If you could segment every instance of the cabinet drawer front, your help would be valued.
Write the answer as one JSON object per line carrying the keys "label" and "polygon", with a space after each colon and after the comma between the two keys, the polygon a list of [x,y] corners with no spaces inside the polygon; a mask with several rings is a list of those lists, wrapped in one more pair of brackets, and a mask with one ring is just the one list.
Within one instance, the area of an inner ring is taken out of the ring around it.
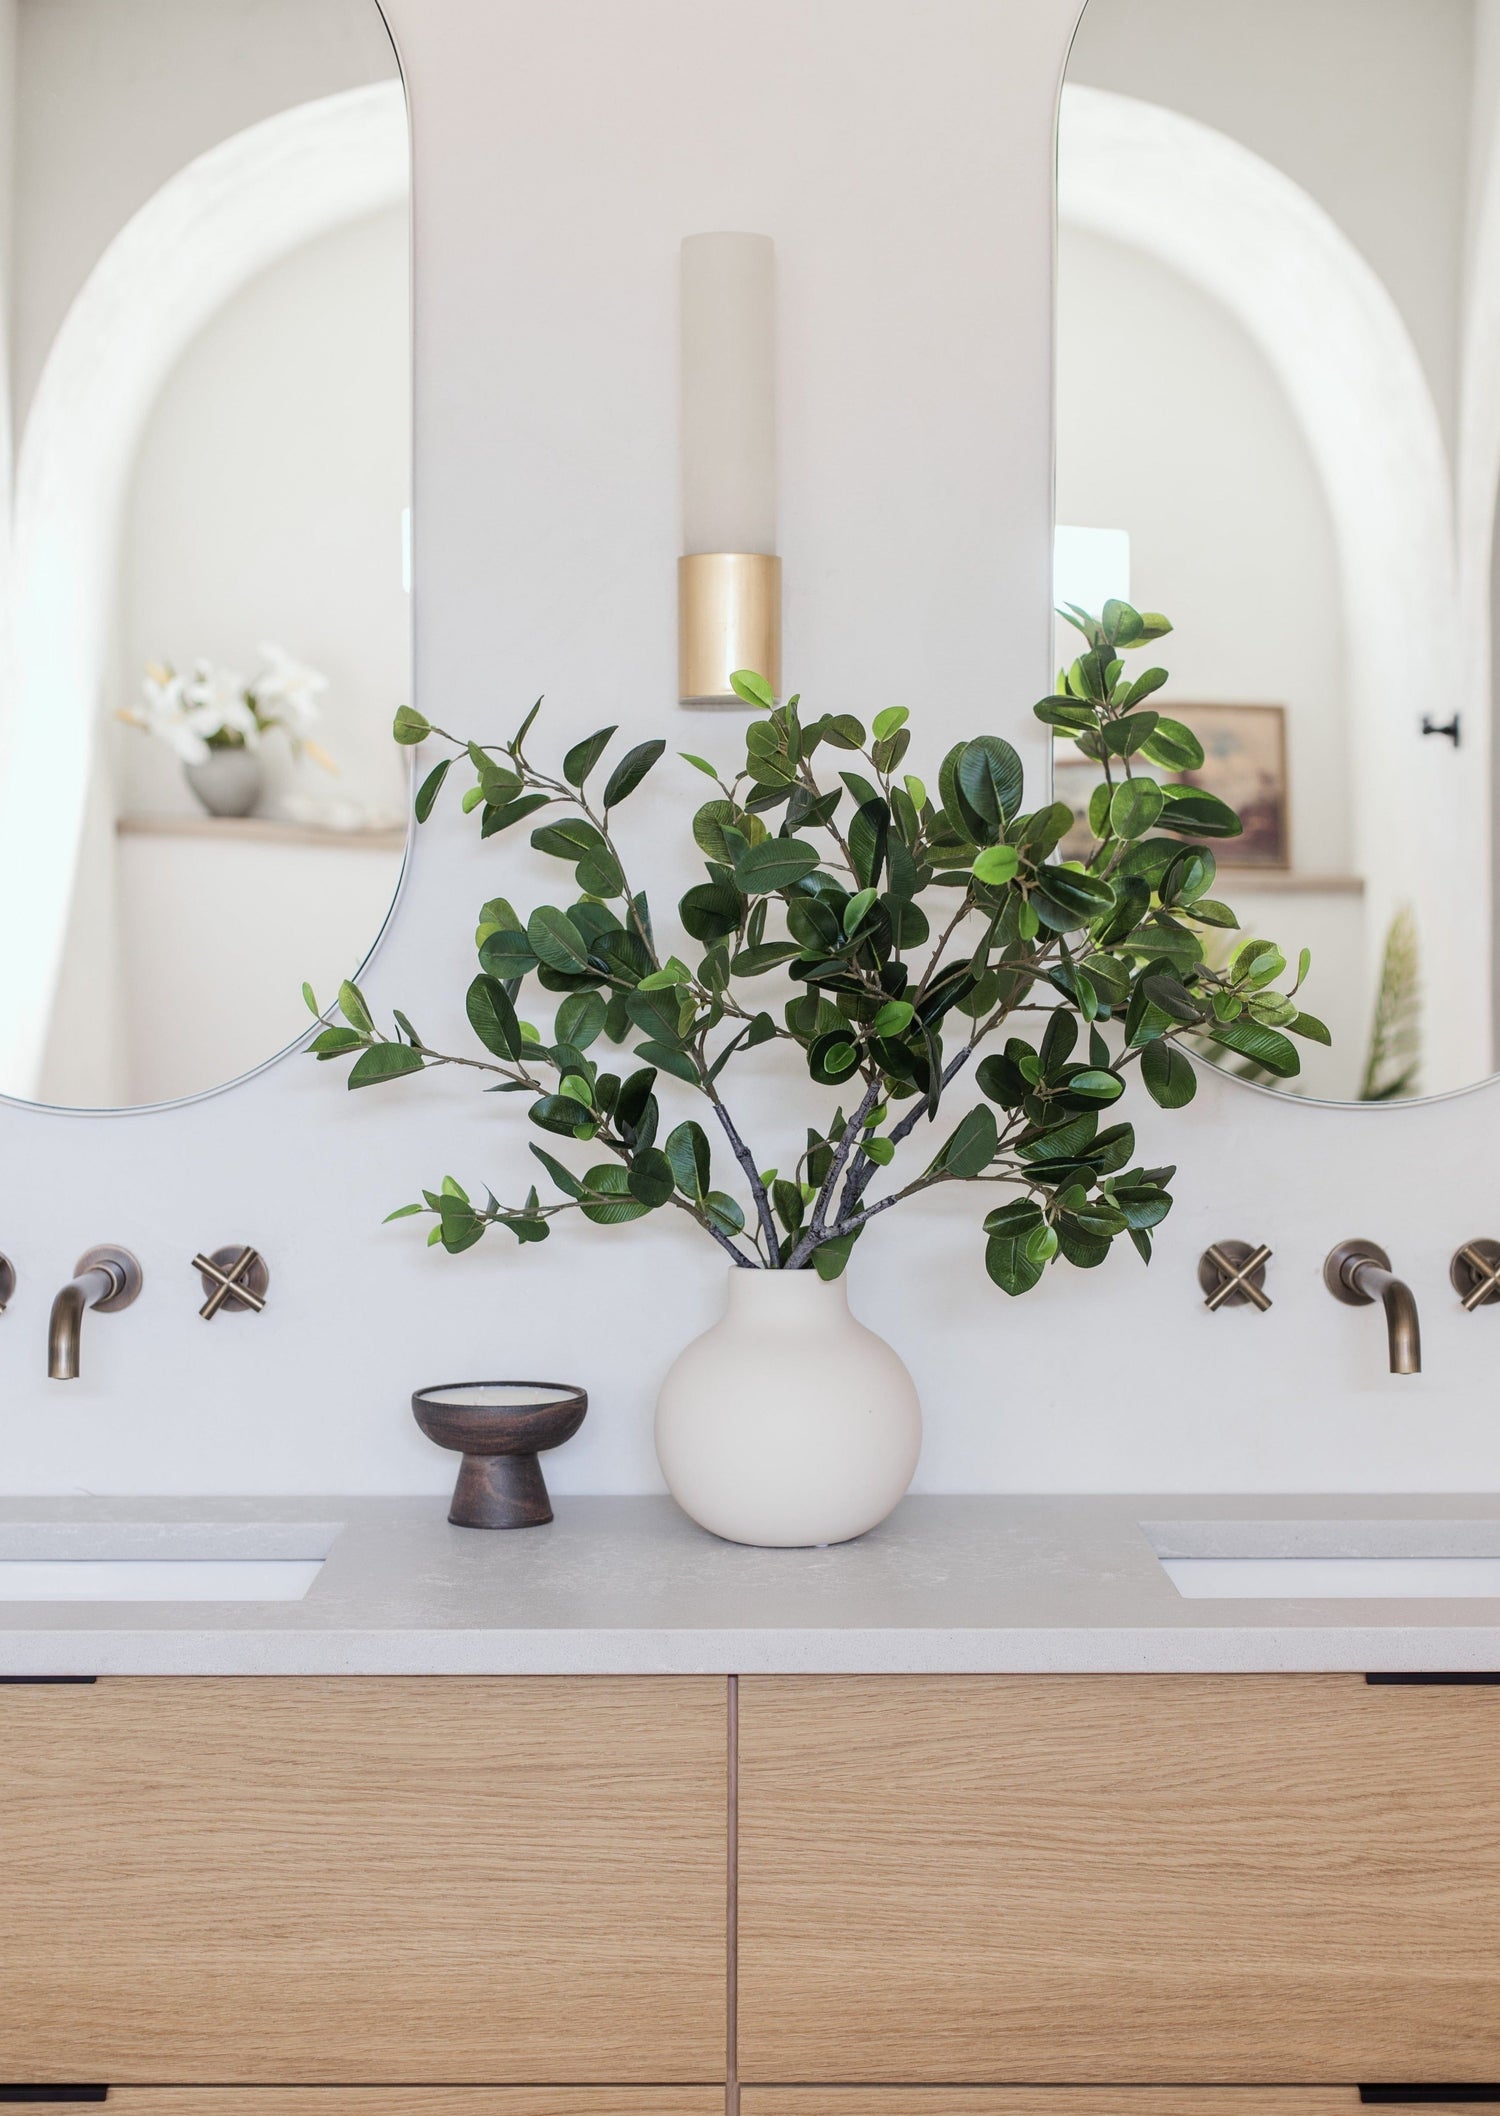
{"label": "cabinet drawer front", "polygon": [[760,2081],[1491,2081],[1500,2079],[1500,1687],[1371,1687],[1354,1676],[745,1679],[740,1690],[740,2077]]}
{"label": "cabinet drawer front", "polygon": [[[385,2088],[136,2088],[110,2089],[104,2108],[118,2116],[725,2116],[723,2088]],[[102,2104],[96,2101],[31,2102],[34,2116],[97,2116]]]}
{"label": "cabinet drawer front", "polygon": [[[741,2116],[1362,2116],[1363,2105],[1356,2088],[1048,2087],[981,2088],[915,2086],[851,2088],[755,2087],[742,2090]],[[1497,2104],[1423,2104],[1390,2109],[1390,2116],[1492,2116]]]}
{"label": "cabinet drawer front", "polygon": [[[854,2088],[746,2088],[741,2097],[742,2116],[1361,2116],[1362,2105],[1356,2088],[1178,2088],[1144,2087],[1106,2088],[1023,2087],[993,2089],[914,2086]],[[1484,2116],[1470,2104],[1467,2116]],[[1434,2116],[1428,2107],[1421,2116]]]}
{"label": "cabinet drawer front", "polygon": [[95,1685],[0,1688],[0,2080],[183,2083],[711,2081],[724,2077],[726,1699],[717,1679],[420,1680],[105,1680]]}

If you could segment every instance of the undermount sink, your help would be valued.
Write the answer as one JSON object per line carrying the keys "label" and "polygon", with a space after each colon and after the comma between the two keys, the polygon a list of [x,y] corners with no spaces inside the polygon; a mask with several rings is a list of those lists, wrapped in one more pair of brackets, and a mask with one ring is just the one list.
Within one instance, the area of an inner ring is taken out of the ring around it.
{"label": "undermount sink", "polygon": [[1142,1523],[1162,1568],[1180,1595],[1190,1599],[1500,1599],[1500,1521],[1222,1521]]}
{"label": "undermount sink", "polygon": [[108,1527],[66,1523],[0,1523],[0,1603],[68,1602],[77,1603],[281,1602],[302,1600],[316,1580],[338,1531],[336,1524],[124,1524]]}

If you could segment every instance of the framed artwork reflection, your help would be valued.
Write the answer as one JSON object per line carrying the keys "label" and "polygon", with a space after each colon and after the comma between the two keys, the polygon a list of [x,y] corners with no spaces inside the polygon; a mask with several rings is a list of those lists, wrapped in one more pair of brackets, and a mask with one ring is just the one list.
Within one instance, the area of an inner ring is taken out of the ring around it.
{"label": "framed artwork reflection", "polygon": [[1212,841],[1219,866],[1286,870],[1290,865],[1289,795],[1284,706],[1279,705],[1199,703],[1173,706],[1172,715],[1190,728],[1204,748],[1205,762],[1200,770],[1176,775],[1181,783],[1209,790],[1237,810],[1244,826],[1240,838]]}
{"label": "framed artwork reflection", "polygon": [[[1204,765],[1196,771],[1168,774],[1136,761],[1131,767],[1169,783],[1179,783],[1210,791],[1237,809],[1244,827],[1241,837],[1212,841],[1211,848],[1220,867],[1286,871],[1290,865],[1289,795],[1284,707],[1279,705],[1192,703],[1172,705],[1170,715],[1192,729],[1205,751]],[[1064,858],[1085,858],[1094,840],[1087,824],[1088,801],[1102,775],[1100,766],[1060,739],[1054,747],[1054,799],[1067,803],[1076,819],[1059,849]]]}

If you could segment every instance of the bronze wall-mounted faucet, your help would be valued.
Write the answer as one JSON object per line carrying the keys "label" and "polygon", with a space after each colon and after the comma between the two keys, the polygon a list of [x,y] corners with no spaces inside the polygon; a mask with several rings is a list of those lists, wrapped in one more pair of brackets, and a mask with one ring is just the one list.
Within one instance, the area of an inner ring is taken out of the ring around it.
{"label": "bronze wall-mounted faucet", "polygon": [[114,1245],[92,1248],[77,1262],[74,1278],[55,1295],[50,1314],[48,1342],[48,1378],[55,1380],[69,1380],[78,1378],[82,1314],[87,1307],[109,1314],[130,1306],[141,1291],[144,1273],[133,1253]]}
{"label": "bronze wall-mounted faucet", "polygon": [[1335,1298],[1348,1305],[1368,1305],[1379,1299],[1384,1306],[1388,1333],[1390,1371],[1395,1374],[1414,1374],[1421,1371],[1420,1335],[1416,1302],[1408,1286],[1392,1274],[1389,1255],[1372,1241],[1352,1240],[1341,1243],[1330,1252],[1324,1264],[1324,1282]]}

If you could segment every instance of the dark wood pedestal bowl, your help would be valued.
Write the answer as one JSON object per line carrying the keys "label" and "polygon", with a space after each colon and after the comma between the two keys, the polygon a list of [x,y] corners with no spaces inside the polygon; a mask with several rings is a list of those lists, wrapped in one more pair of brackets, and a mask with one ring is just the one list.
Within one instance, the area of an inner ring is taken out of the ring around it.
{"label": "dark wood pedestal bowl", "polygon": [[419,1390],[412,1396],[413,1415],[424,1434],[440,1446],[463,1455],[448,1519],[455,1524],[472,1528],[505,1529],[544,1525],[554,1518],[538,1455],[569,1440],[581,1426],[589,1404],[585,1390],[549,1382],[493,1382],[446,1385]]}

